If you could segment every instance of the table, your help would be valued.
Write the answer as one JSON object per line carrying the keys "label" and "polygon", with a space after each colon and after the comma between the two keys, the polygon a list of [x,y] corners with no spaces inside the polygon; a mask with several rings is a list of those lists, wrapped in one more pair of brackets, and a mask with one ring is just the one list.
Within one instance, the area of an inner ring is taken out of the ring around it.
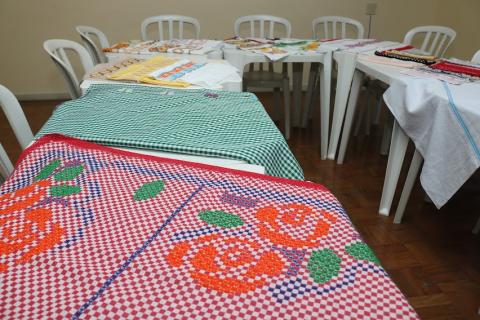
{"label": "table", "polygon": [[[351,125],[354,115],[361,84],[365,75],[383,82],[388,85],[405,80],[408,76],[401,73],[399,68],[380,64],[362,60],[361,55],[349,52],[341,51],[335,53],[337,61],[339,61],[339,67],[337,87],[337,96],[335,100],[335,107],[332,126],[332,130],[328,156],[331,160],[335,158],[338,139],[343,120],[343,116],[346,111],[344,129],[337,162],[340,164],[343,162],[350,133]],[[397,120],[395,119],[393,129],[392,138],[381,201],[379,210],[380,214],[387,215],[389,214],[409,138],[405,133]],[[409,174],[410,178],[419,170],[422,159],[420,154],[417,151],[413,160],[411,173]],[[409,106],[396,103],[394,108],[405,108]],[[470,147],[468,144],[463,144],[464,149],[463,152],[467,152]],[[398,112],[390,106],[394,117]],[[437,139],[445,139],[440,136],[436,136]],[[409,179],[409,184],[413,179]],[[440,177],[443,174],[438,173]]]}
{"label": "table", "polygon": [[[326,160],[328,146],[329,124],[330,102],[331,71],[332,63],[332,53],[329,49],[328,51],[319,53],[292,54],[277,61],[284,63],[294,63],[293,78],[294,106],[294,123],[299,122],[300,116],[301,87],[302,79],[302,68],[297,67],[295,63],[303,63],[307,62],[320,64],[320,87],[321,109],[321,158]],[[243,75],[244,68],[247,64],[254,63],[259,63],[272,62],[264,55],[234,48],[230,48],[224,47],[224,58],[237,68]]]}
{"label": "table", "polygon": [[385,270],[373,251],[362,239],[345,210],[333,194],[322,185],[210,167],[189,163],[127,154],[78,139],[47,135],[24,152],[14,172],[1,187],[5,231],[22,230],[22,238],[4,236],[0,280],[4,287],[0,300],[3,316],[8,319],[93,318],[159,318],[286,319],[291,317],[321,319],[363,319],[367,313],[370,319],[419,319],[413,308]]}
{"label": "table", "polygon": [[156,88],[140,85],[98,84],[89,88],[86,94],[77,99],[66,102],[57,108],[52,116],[38,133],[37,137],[52,133],[58,133],[106,145],[187,154],[204,157],[225,158],[263,166],[267,174],[277,176],[303,180],[303,173],[299,165],[281,134],[266,113],[265,109],[253,94],[210,90],[189,90]]}

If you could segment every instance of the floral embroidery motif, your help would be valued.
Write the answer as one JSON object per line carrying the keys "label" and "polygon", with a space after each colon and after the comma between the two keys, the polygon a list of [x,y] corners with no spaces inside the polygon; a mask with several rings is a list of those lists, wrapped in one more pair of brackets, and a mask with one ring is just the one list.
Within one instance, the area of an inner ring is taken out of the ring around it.
{"label": "floral embroidery motif", "polygon": [[[259,209],[256,213],[256,218],[261,222],[259,226],[259,236],[269,239],[272,243],[293,248],[314,247],[318,245],[320,238],[328,235],[330,228],[330,224],[336,222],[336,217],[322,210],[320,215],[308,206],[301,204],[288,204],[280,206],[280,210],[274,207],[266,207]],[[313,226],[313,230],[308,230],[308,226]]]}
{"label": "floral embroidery motif", "polygon": [[278,254],[270,251],[262,252],[260,244],[248,240],[217,235],[212,235],[199,238],[193,242],[185,242],[176,244],[167,256],[167,261],[173,268],[188,265],[191,277],[204,287],[226,293],[238,294],[248,292],[265,285],[268,277],[278,276],[283,270],[285,264]]}
{"label": "floral embroidery motif", "polygon": [[[0,197],[0,206],[4,208],[0,212],[0,225],[2,237],[0,241],[0,256],[9,255],[20,251],[28,247],[26,251],[22,253],[15,263],[26,263],[34,256],[46,251],[60,243],[66,231],[57,223],[53,223],[50,221],[53,215],[51,210],[42,208],[31,208],[46,195],[47,189],[51,184],[50,180],[42,180],[33,184],[13,192],[4,195]],[[8,268],[7,263],[0,263],[0,272],[6,272]],[[3,217],[9,214],[25,210],[25,214],[21,215]],[[13,204],[9,204],[13,200]]]}
{"label": "floral embroidery motif", "polygon": [[[78,177],[84,170],[84,165],[66,166],[59,170],[61,160],[53,160],[41,169],[34,179],[32,184],[12,192],[0,196],[0,232],[1,236],[0,243],[0,257],[14,254],[18,255],[12,260],[18,265],[29,261],[35,256],[47,251],[62,242],[66,235],[66,230],[58,223],[52,221],[53,213],[51,209],[43,207],[50,199],[63,197],[81,192],[81,186],[64,184],[58,185],[52,185],[52,181],[71,181]],[[0,272],[6,272],[8,268],[8,263],[0,263]]]}

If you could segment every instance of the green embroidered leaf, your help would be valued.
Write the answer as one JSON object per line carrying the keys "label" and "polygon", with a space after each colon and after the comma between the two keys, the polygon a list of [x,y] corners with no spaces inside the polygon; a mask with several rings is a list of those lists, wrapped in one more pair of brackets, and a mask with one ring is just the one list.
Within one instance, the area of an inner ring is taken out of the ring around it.
{"label": "green embroidered leaf", "polygon": [[340,265],[342,261],[333,250],[329,249],[326,249],[318,251],[314,251],[307,265],[310,275],[316,283],[322,284],[337,276],[340,270]]}
{"label": "green embroidered leaf", "polygon": [[359,242],[346,246],[345,249],[350,255],[358,260],[366,260],[374,263],[380,265],[380,262],[370,247],[366,244],[362,242]]}
{"label": "green embroidered leaf", "polygon": [[59,160],[54,160],[44,167],[34,179],[36,181],[42,180],[48,178],[60,164],[62,162]]}
{"label": "green embroidered leaf", "polygon": [[161,180],[157,180],[159,181],[154,181],[143,185],[138,189],[136,191],[134,195],[134,199],[137,201],[149,199],[154,197],[160,193],[164,188],[164,182]]}
{"label": "green embroidered leaf", "polygon": [[54,176],[55,181],[65,181],[72,180],[76,177],[83,172],[84,168],[82,165],[77,165],[79,166],[69,167],[62,170],[56,174]]}
{"label": "green embroidered leaf", "polygon": [[73,194],[80,193],[82,189],[78,186],[63,185],[59,185],[57,186],[51,186],[50,189],[50,195],[53,197],[60,197],[67,196]]}
{"label": "green embroidered leaf", "polygon": [[222,211],[201,211],[199,214],[199,218],[205,222],[213,225],[225,228],[234,228],[243,225],[244,223],[242,219],[239,216]]}

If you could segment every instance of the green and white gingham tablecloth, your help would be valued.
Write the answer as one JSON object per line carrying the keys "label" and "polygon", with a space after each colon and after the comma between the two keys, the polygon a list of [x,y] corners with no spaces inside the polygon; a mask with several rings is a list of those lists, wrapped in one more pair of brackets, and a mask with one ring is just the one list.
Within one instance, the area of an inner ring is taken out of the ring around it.
{"label": "green and white gingham tablecloth", "polygon": [[59,106],[37,135],[37,138],[50,133],[58,133],[110,146],[150,149],[162,151],[243,160],[249,163],[264,166],[268,175],[297,179],[303,179],[303,172],[284,139],[254,94],[222,91],[202,90],[184,90],[159,88],[136,85],[98,84],[90,87],[84,96],[78,99],[66,102]]}

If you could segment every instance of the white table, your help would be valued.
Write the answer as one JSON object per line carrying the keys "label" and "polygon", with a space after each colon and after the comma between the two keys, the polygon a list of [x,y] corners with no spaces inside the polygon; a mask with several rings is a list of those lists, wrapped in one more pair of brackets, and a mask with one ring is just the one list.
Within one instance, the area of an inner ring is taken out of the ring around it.
{"label": "white table", "polygon": [[[211,157],[196,156],[192,155],[175,153],[170,153],[143,149],[117,148],[137,153],[151,155],[161,157],[206,164],[233,169],[263,174],[265,174],[265,168],[259,165],[249,164],[244,161],[240,160],[226,159]],[[201,62],[228,63],[228,62],[221,60],[213,60],[207,59],[205,56],[197,55],[161,54],[162,55],[175,57],[179,58],[183,57],[197,62]],[[220,89],[221,90],[241,92],[242,90],[241,76],[239,81],[225,82]],[[82,81],[80,87],[83,93],[93,84],[108,83],[119,83],[118,81],[102,80],[92,80],[89,79]],[[125,58],[126,56],[144,59],[148,57],[147,55],[133,55],[120,53],[118,54],[109,53],[115,59]],[[199,87],[192,86],[184,89],[186,90],[199,89]],[[137,85],[134,83],[121,83],[124,85]],[[141,84],[146,86],[159,87],[155,85]]]}
{"label": "white table", "polygon": [[[292,54],[275,62],[294,63],[293,78],[294,106],[294,116],[296,117],[293,122],[298,124],[300,117],[301,85],[302,77],[302,68],[295,67],[295,63],[318,63],[321,65],[320,70],[320,87],[321,109],[321,158],[325,160],[327,156],[329,125],[330,101],[331,76],[332,58],[332,52],[328,51],[323,53]],[[254,63],[259,63],[272,62],[264,55],[234,48],[230,48],[224,47],[224,58],[234,66],[243,74],[244,68],[247,64]]]}
{"label": "white table", "polygon": [[[406,77],[399,68],[373,62],[362,60],[361,55],[354,53],[343,51],[335,52],[335,58],[339,63],[339,70],[337,78],[337,87],[331,137],[328,156],[331,160],[335,158],[338,141],[343,121],[343,117],[345,114],[345,121],[339,153],[337,161],[340,165],[343,162],[350,133],[351,125],[355,112],[359,92],[364,76],[367,75],[372,78],[377,79],[389,85]],[[393,130],[388,161],[380,206],[379,213],[383,215],[389,215],[394,195],[409,139],[409,138],[395,119]],[[399,206],[400,211],[404,209],[405,204],[414,181],[422,162],[422,158],[418,151],[416,151],[412,161],[404,191]]]}

